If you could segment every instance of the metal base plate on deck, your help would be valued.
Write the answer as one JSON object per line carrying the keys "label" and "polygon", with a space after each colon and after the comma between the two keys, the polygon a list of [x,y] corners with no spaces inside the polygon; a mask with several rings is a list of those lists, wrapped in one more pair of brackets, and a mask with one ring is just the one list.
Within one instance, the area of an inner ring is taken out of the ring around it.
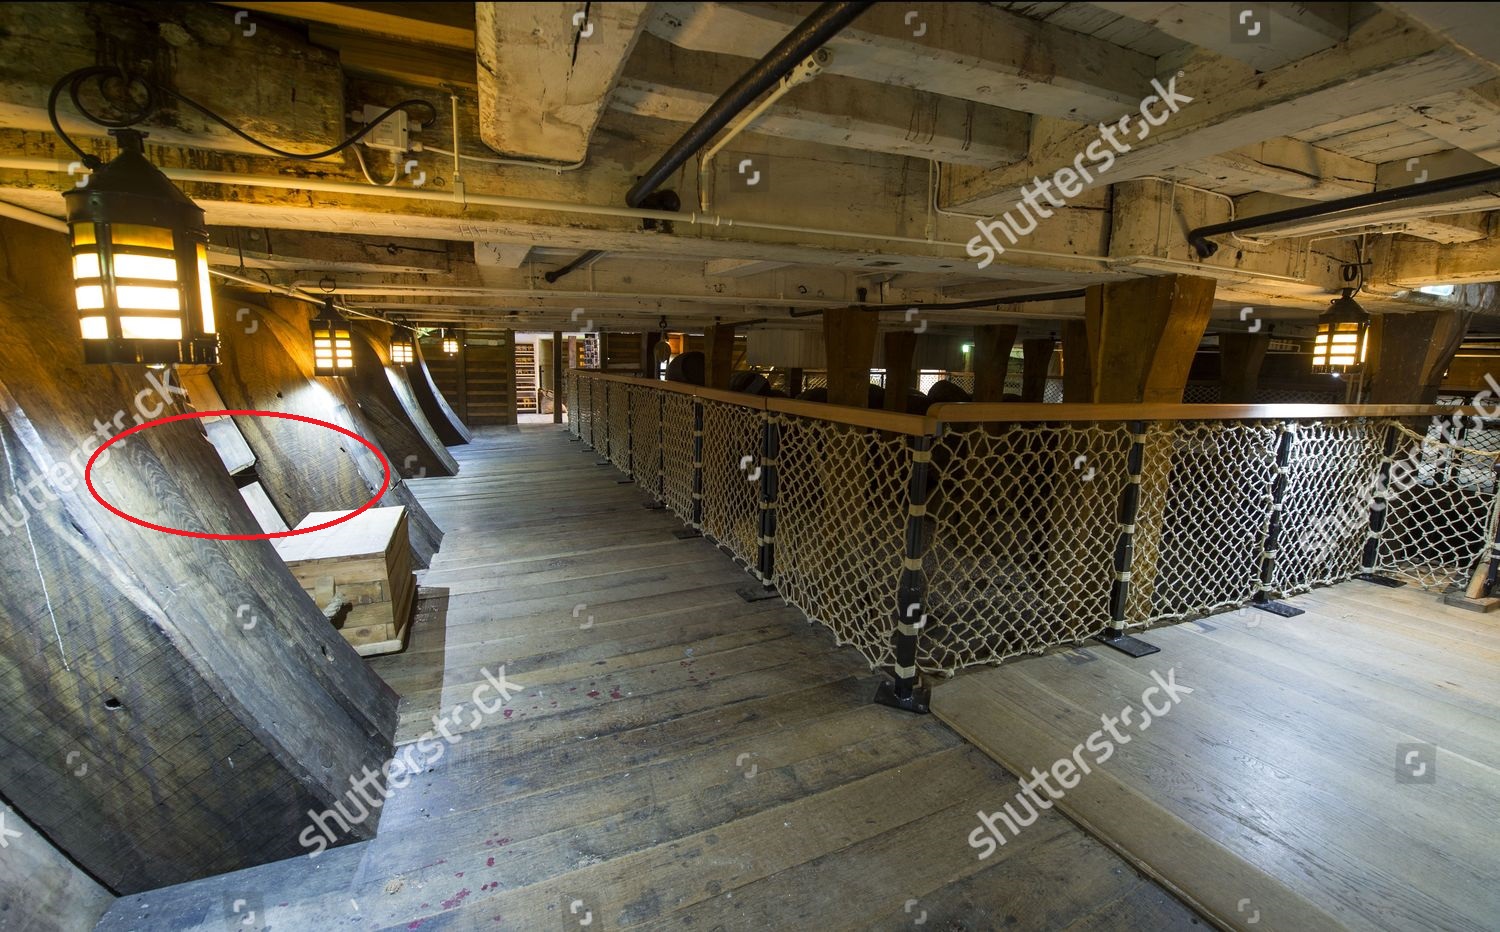
{"label": "metal base plate on deck", "polygon": [[643,508],[647,510],[665,510],[666,506],[664,503],[656,501],[650,501],[643,503]]}
{"label": "metal base plate on deck", "polygon": [[1373,573],[1358,573],[1353,578],[1390,588],[1397,588],[1404,587],[1405,583],[1399,580]]}
{"label": "metal base plate on deck", "polygon": [[608,466],[613,465],[611,461],[607,459],[596,461],[594,465],[599,466]]}
{"label": "metal base plate on deck", "polygon": [[633,477],[627,477],[617,480],[617,484],[633,484],[635,481]]}
{"label": "metal base plate on deck", "polygon": [[703,537],[699,530],[691,528],[683,528],[672,532],[674,537],[683,540]]}
{"label": "metal base plate on deck", "polygon": [[751,585],[739,588],[736,593],[746,602],[756,602],[779,597],[779,592],[772,586]]}
{"label": "metal base plate on deck", "polygon": [[1130,635],[1118,634],[1105,634],[1098,636],[1098,640],[1103,644],[1135,658],[1146,656],[1159,652],[1160,648]]}
{"label": "metal base plate on deck", "polygon": [[911,697],[904,699],[898,698],[895,691],[895,683],[891,680],[885,680],[880,683],[874,698],[875,703],[917,714],[928,714],[930,703],[930,689],[921,685],[914,686]]}
{"label": "metal base plate on deck", "polygon": [[1306,611],[1283,602],[1274,600],[1252,603],[1250,607],[1284,617],[1294,617],[1304,614]]}

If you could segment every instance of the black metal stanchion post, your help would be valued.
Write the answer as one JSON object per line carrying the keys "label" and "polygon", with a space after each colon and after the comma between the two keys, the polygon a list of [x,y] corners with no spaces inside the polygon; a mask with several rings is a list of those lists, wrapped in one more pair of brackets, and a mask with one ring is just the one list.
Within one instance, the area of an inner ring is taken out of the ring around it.
{"label": "black metal stanchion post", "polygon": [[616,484],[632,484],[636,481],[634,477],[635,463],[635,445],[633,412],[635,403],[633,393],[630,386],[620,383],[617,388],[624,393],[626,434],[624,440],[624,456],[625,462],[624,477],[618,480]]}
{"label": "black metal stanchion post", "polygon": [[924,715],[929,711],[930,689],[920,683],[917,667],[918,641],[925,623],[926,581],[923,565],[926,543],[923,525],[926,514],[930,468],[934,438],[931,434],[909,438],[912,461],[908,495],[908,504],[901,576],[899,581],[896,632],[893,639],[894,661],[893,679],[882,681],[875,696],[876,703]]}
{"label": "black metal stanchion post", "polygon": [[1132,421],[1127,424],[1131,435],[1131,445],[1127,455],[1127,482],[1121,494],[1119,513],[1119,530],[1114,557],[1115,578],[1112,585],[1110,597],[1110,624],[1098,638],[1104,644],[1134,657],[1141,657],[1159,652],[1160,648],[1126,633],[1126,608],[1130,591],[1131,568],[1133,563],[1135,526],[1140,510],[1141,487],[1144,468],[1146,426],[1144,422]]}
{"label": "black metal stanchion post", "polygon": [[694,430],[693,437],[693,464],[691,518],[690,527],[675,532],[675,536],[684,539],[701,536],[703,519],[703,489],[704,409],[700,398],[693,396],[693,407]]}
{"label": "black metal stanchion post", "polygon": [[1281,422],[1278,429],[1274,477],[1272,482],[1270,509],[1262,540],[1260,581],[1251,607],[1285,617],[1296,617],[1305,611],[1270,597],[1271,588],[1283,524],[1282,509],[1289,478],[1289,468],[1297,425],[1292,422]]}
{"label": "black metal stanchion post", "polygon": [[1389,488],[1395,452],[1399,437],[1399,429],[1394,422],[1388,426],[1371,507],[1369,523],[1361,559],[1361,570],[1354,578],[1391,588],[1403,587],[1404,582],[1376,573],[1381,538],[1388,516],[1390,496]]}
{"label": "black metal stanchion post", "polygon": [[780,436],[779,425],[771,412],[763,412],[759,484],[759,531],[757,539],[757,564],[754,572],[761,585],[745,587],[739,590],[739,595],[747,601],[758,601],[778,596],[774,584],[774,541],[776,528],[778,487],[777,464]]}
{"label": "black metal stanchion post", "polygon": [[600,466],[611,465],[610,450],[614,441],[612,434],[610,420],[610,383],[599,379],[596,385],[596,400],[599,393],[598,389],[602,388],[603,400],[602,408],[591,421],[592,432],[595,439],[594,449],[603,457],[594,464]]}
{"label": "black metal stanchion post", "polygon": [[656,423],[657,445],[656,443],[657,456],[655,465],[656,477],[654,497],[643,504],[647,510],[665,510],[665,425],[665,391],[653,388],[651,390],[655,399],[654,403],[657,411]]}

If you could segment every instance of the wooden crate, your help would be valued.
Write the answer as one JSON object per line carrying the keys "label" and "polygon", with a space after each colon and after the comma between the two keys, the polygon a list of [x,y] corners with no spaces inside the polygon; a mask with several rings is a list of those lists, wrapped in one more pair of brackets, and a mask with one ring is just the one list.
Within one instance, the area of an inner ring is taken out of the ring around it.
{"label": "wooden crate", "polygon": [[[415,596],[415,579],[411,569],[406,510],[403,506],[373,508],[348,521],[323,530],[272,541],[297,580],[321,608],[341,597],[353,605],[335,623],[347,641],[363,656],[391,653],[404,648]],[[348,512],[313,512],[297,528],[310,527],[336,519]]]}

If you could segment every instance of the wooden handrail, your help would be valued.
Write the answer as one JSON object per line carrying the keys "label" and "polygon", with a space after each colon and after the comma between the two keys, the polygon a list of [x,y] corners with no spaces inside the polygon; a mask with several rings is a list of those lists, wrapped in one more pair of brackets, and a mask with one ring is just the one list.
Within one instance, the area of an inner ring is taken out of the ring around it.
{"label": "wooden handrail", "polygon": [[1173,421],[1337,419],[1363,417],[1449,416],[1458,413],[1469,417],[1476,409],[1428,405],[1242,404],[1127,404],[963,403],[937,403],[928,410],[926,417],[941,424],[1000,422],[1105,421]]}
{"label": "wooden handrail", "polygon": [[1319,420],[1370,417],[1472,416],[1490,414],[1471,407],[1420,405],[1248,404],[1112,404],[992,403],[957,402],[932,405],[925,416],[799,400],[757,396],[682,383],[628,376],[596,370],[574,369],[574,373],[601,380],[650,387],[748,408],[915,436],[937,433],[944,425],[993,423],[1164,421]]}

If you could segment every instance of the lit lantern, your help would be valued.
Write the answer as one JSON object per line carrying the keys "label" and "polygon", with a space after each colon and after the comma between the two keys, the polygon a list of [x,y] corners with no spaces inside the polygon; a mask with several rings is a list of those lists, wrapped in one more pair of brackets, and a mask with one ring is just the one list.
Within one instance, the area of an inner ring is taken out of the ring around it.
{"label": "lit lantern", "polygon": [[393,336],[390,345],[390,355],[392,363],[396,365],[405,365],[414,363],[415,354],[412,337],[398,325],[393,332]]}
{"label": "lit lantern", "polygon": [[459,344],[457,339],[446,335],[446,328],[443,332],[442,349],[444,353],[451,356],[457,354],[459,350]]}
{"label": "lit lantern", "polygon": [[331,298],[326,298],[323,309],[311,322],[311,328],[314,358],[314,376],[333,376],[346,374],[353,370],[354,363],[350,325],[335,312]]}
{"label": "lit lantern", "polygon": [[1338,374],[1360,366],[1365,360],[1370,315],[1353,299],[1354,288],[1345,287],[1341,294],[1319,318],[1313,350],[1313,373]]}
{"label": "lit lantern", "polygon": [[131,130],[115,130],[121,150],[114,160],[89,176],[86,185],[65,192],[76,295],[86,362],[161,365],[177,363],[216,364],[218,345],[206,253],[207,235],[203,211],[145,158],[141,133]]}

